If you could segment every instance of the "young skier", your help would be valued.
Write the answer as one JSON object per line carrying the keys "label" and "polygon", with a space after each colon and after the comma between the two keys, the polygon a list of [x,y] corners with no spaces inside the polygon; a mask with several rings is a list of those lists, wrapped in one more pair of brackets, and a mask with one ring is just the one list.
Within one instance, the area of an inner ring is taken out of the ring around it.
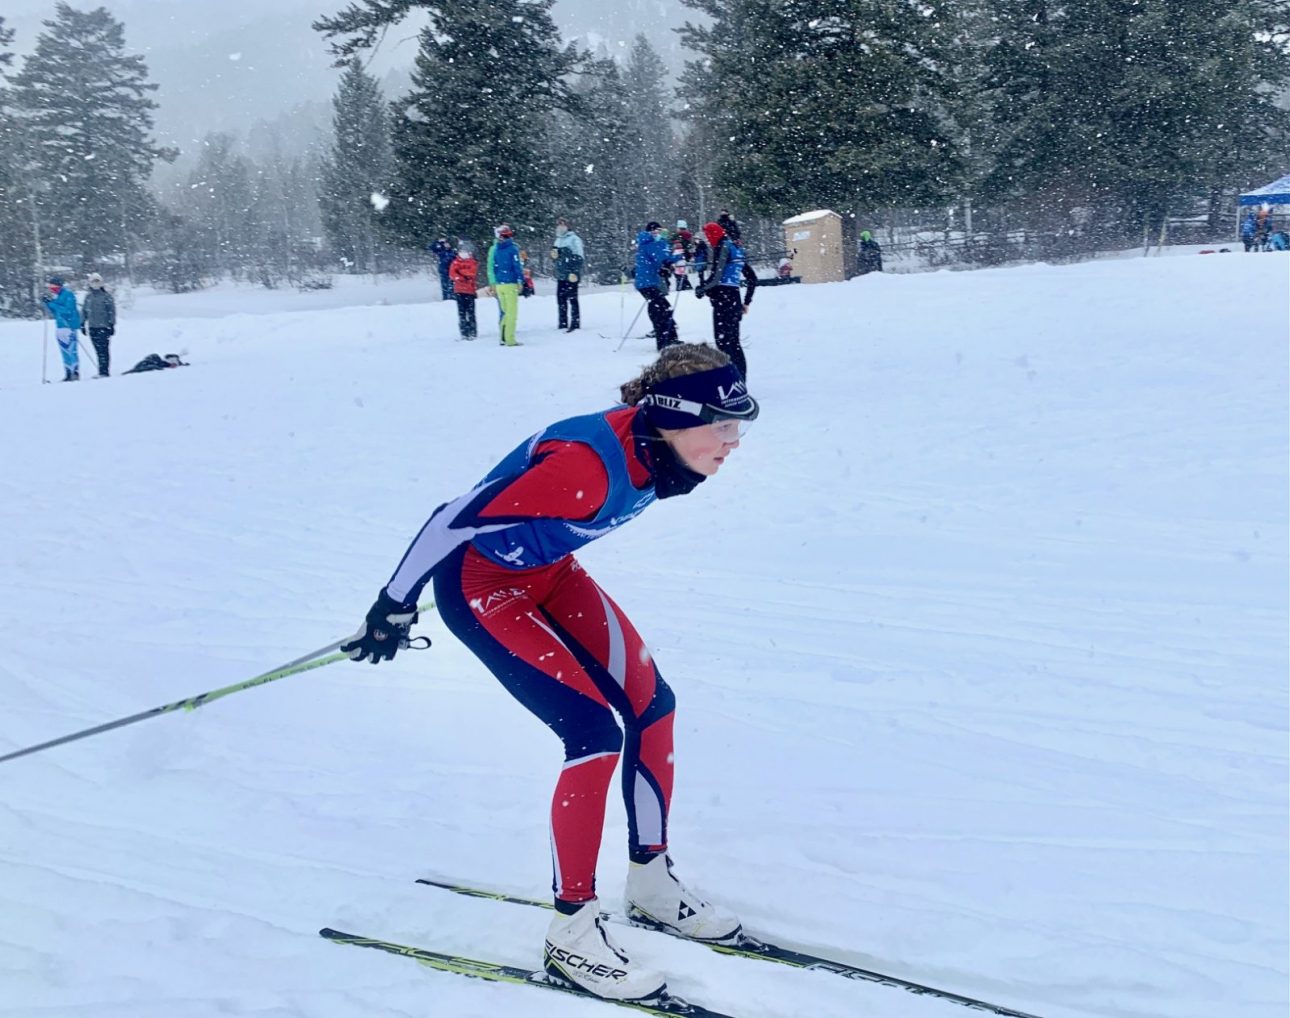
{"label": "young skier", "polygon": [[110,365],[109,339],[114,335],[116,318],[114,297],[104,286],[102,276],[96,272],[86,277],[89,287],[80,310],[82,334],[87,332],[97,356],[99,378],[108,377]]}
{"label": "young skier", "polygon": [[[756,274],[747,263],[745,251],[740,243],[740,229],[737,221],[727,217],[723,223],[706,223],[702,229],[711,249],[711,271],[695,290],[697,297],[708,296],[712,306],[714,341],[719,349],[729,356],[742,377],[746,378],[747,366],[741,343],[740,328],[742,317],[748,312],[757,284]],[[747,284],[747,292],[741,305],[739,288],[741,280]]]}
{"label": "young skier", "polygon": [[[544,966],[550,974],[599,996],[632,1000],[652,998],[665,989],[664,977],[635,964],[602,926],[594,879],[608,789],[621,752],[630,862],[626,891],[627,914],[636,922],[702,941],[727,941],[742,930],[738,917],[696,895],[672,874],[668,850],[667,821],[673,780],[672,735],[675,698],[630,620],[573,558],[577,548],[629,522],[657,499],[685,494],[720,468],[760,409],[726,355],[704,344],[675,344],[621,390],[622,406],[554,423],[513,450],[473,490],[437,508],[410,545],[353,639],[340,648],[356,660],[386,661],[407,644],[420,592],[432,580],[436,605],[446,627],[472,651],[513,696],[563,740],[565,761],[552,799],[550,823],[556,912],[546,935]],[[613,717],[620,715],[627,740]]]}
{"label": "young skier", "polygon": [[490,288],[497,298],[499,306],[500,341],[503,346],[521,346],[515,339],[519,294],[523,279],[523,268],[518,248],[513,239],[513,230],[508,224],[502,224],[494,229],[495,241],[488,251],[486,271]]}
{"label": "young skier", "polygon": [[79,380],[79,359],[76,332],[80,328],[81,322],[74,292],[65,286],[63,278],[58,275],[51,275],[48,281],[48,293],[40,296],[47,310],[55,320],[55,333],[65,371],[64,381]]}
{"label": "young skier", "polygon": [[668,345],[679,342],[670,304],[663,292],[660,275],[666,268],[681,259],[671,253],[669,245],[658,222],[650,221],[637,237],[637,247],[635,263],[635,288],[647,302],[647,309],[653,328],[657,348],[660,352]]}
{"label": "young skier", "polygon": [[463,341],[476,339],[477,329],[475,309],[477,286],[478,265],[474,257],[473,250],[463,242],[449,268],[449,274],[458,308],[459,333]]}

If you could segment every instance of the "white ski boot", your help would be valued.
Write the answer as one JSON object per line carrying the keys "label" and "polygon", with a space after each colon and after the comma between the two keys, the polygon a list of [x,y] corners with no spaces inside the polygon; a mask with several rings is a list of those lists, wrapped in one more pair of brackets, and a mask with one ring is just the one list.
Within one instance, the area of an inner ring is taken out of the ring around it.
{"label": "white ski boot", "polygon": [[571,916],[556,912],[549,926],[545,944],[544,967],[549,976],[600,997],[616,1000],[637,1001],[657,998],[667,990],[663,975],[634,964],[624,950],[611,940],[602,925],[598,899],[592,899]]}
{"label": "white ski boot", "polygon": [[630,863],[626,886],[626,909],[629,920],[634,924],[664,931],[680,937],[708,942],[734,942],[741,932],[741,921],[730,912],[709,903],[684,885],[673,875],[670,857],[660,853],[646,864]]}

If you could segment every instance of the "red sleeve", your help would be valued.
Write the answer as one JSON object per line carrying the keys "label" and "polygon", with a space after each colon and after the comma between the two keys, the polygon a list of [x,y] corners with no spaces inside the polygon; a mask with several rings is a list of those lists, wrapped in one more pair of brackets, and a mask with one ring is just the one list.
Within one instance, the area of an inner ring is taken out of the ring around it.
{"label": "red sleeve", "polygon": [[480,518],[551,518],[584,521],[594,518],[607,500],[609,480],[607,471],[598,454],[583,442],[549,441],[540,443],[534,455],[535,463],[499,492],[479,512]]}

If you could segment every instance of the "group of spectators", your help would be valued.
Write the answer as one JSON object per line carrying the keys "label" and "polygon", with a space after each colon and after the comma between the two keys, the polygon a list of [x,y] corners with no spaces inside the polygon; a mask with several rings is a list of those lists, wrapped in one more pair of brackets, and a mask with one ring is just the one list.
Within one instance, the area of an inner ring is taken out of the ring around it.
{"label": "group of spectators", "polygon": [[60,275],[49,276],[46,292],[41,298],[48,312],[55,322],[55,334],[65,372],[63,381],[77,381],[80,377],[78,332],[89,337],[97,357],[99,378],[108,377],[110,364],[109,340],[115,334],[116,312],[114,297],[105,287],[101,275],[95,271],[87,277],[88,290],[79,308],[75,294]]}
{"label": "group of spectators", "polygon": [[1240,224],[1240,236],[1246,252],[1255,251],[1283,251],[1290,250],[1290,236],[1284,227],[1276,229],[1270,206],[1264,206],[1256,210],[1252,208],[1247,211]]}
{"label": "group of spectators", "polygon": [[[741,343],[740,322],[749,309],[758,280],[747,259],[740,225],[726,209],[717,219],[704,225],[698,238],[681,219],[670,233],[658,221],[649,221],[636,237],[632,275],[635,288],[644,300],[658,350],[681,342],[667,293],[689,291],[712,304],[713,340],[746,378],[747,366]],[[485,296],[497,298],[499,309],[499,343],[504,346],[523,345],[515,338],[519,298],[535,292],[526,252],[517,246],[512,228],[505,222],[494,229],[495,240],[487,252],[483,268],[486,285],[480,285],[480,269],[473,243],[462,239],[455,248],[444,236],[428,247],[437,259],[442,297],[457,303],[459,332],[463,340],[474,340],[478,334],[475,304],[481,288]],[[555,268],[558,328],[568,334],[580,329],[579,286],[585,266],[584,244],[567,219],[557,218],[550,255]],[[689,270],[697,272],[697,285],[690,285]]]}

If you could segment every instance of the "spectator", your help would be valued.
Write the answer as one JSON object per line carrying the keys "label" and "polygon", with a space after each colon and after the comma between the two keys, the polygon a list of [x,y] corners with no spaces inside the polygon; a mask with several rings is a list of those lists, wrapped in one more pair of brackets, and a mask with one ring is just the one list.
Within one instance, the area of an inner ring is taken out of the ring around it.
{"label": "spectator", "polygon": [[1285,251],[1290,250],[1290,236],[1285,229],[1273,232],[1270,236],[1269,241],[1269,249],[1272,251]]}
{"label": "spectator", "polygon": [[513,239],[513,229],[504,223],[494,229],[495,241],[489,250],[487,258],[487,276],[491,292],[496,295],[499,305],[500,344],[512,347],[520,345],[515,338],[516,332],[519,294],[523,279],[523,269],[518,248]]}
{"label": "spectator", "polygon": [[444,300],[454,300],[454,292],[452,282],[449,275],[449,269],[456,256],[452,246],[446,237],[441,237],[428,248],[436,256],[441,284],[441,295]]}
{"label": "spectator", "polygon": [[682,260],[674,266],[678,292],[692,289],[688,276],[689,264],[693,261],[694,251],[694,235],[688,228],[688,222],[683,219],[678,219],[672,238],[673,253],[682,255]]}
{"label": "spectator", "polygon": [[[714,344],[731,359],[741,377],[746,380],[747,370],[746,358],[741,345],[741,319],[747,313],[757,285],[757,275],[747,263],[746,254],[741,244],[741,227],[733,218],[726,216],[724,226],[718,223],[706,223],[703,230],[712,254],[711,271],[706,280],[702,278],[695,292],[697,297],[708,297],[712,305]],[[741,280],[747,284],[746,296],[741,304],[739,287]]]}
{"label": "spectator", "polygon": [[526,298],[534,295],[536,291],[526,249],[520,249],[519,253],[522,272],[521,296]]}
{"label": "spectator", "polygon": [[668,265],[672,264],[678,259],[669,250],[668,242],[664,239],[661,224],[651,220],[637,236],[637,249],[635,263],[635,288],[647,302],[647,309],[653,328],[657,350],[662,351],[665,347],[679,342],[677,331],[669,303],[664,295],[660,277]]}
{"label": "spectator", "polygon": [[883,271],[881,248],[879,244],[874,240],[871,232],[866,230],[861,232],[858,248],[858,269],[860,275]]}
{"label": "spectator", "polygon": [[585,264],[583,240],[569,227],[568,220],[562,217],[557,220],[552,251],[557,282],[558,328],[569,333],[580,329],[579,283]]}
{"label": "spectator", "polygon": [[680,241],[683,253],[688,261],[693,259],[694,247],[695,240],[693,232],[689,230],[687,220],[679,219],[676,224],[676,229],[673,235],[674,243]]}
{"label": "spectator", "polygon": [[1257,221],[1254,209],[1249,209],[1240,225],[1240,237],[1243,243],[1245,252],[1249,253],[1254,246],[1257,229]]}
{"label": "spectator", "polygon": [[81,325],[81,321],[74,292],[65,286],[64,279],[58,275],[51,275],[48,281],[48,293],[41,297],[46,309],[55,320],[55,331],[60,353],[65,369],[64,381],[79,380],[79,361],[76,334]]}
{"label": "spectator", "polygon": [[101,275],[96,272],[90,274],[87,279],[89,289],[82,303],[80,311],[82,334],[87,332],[96,353],[98,362],[98,378],[109,377],[109,342],[115,331],[116,314],[114,298],[105,288]]}
{"label": "spectator", "polygon": [[449,273],[457,306],[460,337],[464,340],[474,340],[477,335],[476,311],[478,264],[469,244],[463,242],[449,268]]}
{"label": "spectator", "polygon": [[1264,251],[1268,250],[1268,244],[1272,223],[1270,206],[1264,205],[1258,212],[1256,220],[1256,230],[1254,243],[1257,250]]}

